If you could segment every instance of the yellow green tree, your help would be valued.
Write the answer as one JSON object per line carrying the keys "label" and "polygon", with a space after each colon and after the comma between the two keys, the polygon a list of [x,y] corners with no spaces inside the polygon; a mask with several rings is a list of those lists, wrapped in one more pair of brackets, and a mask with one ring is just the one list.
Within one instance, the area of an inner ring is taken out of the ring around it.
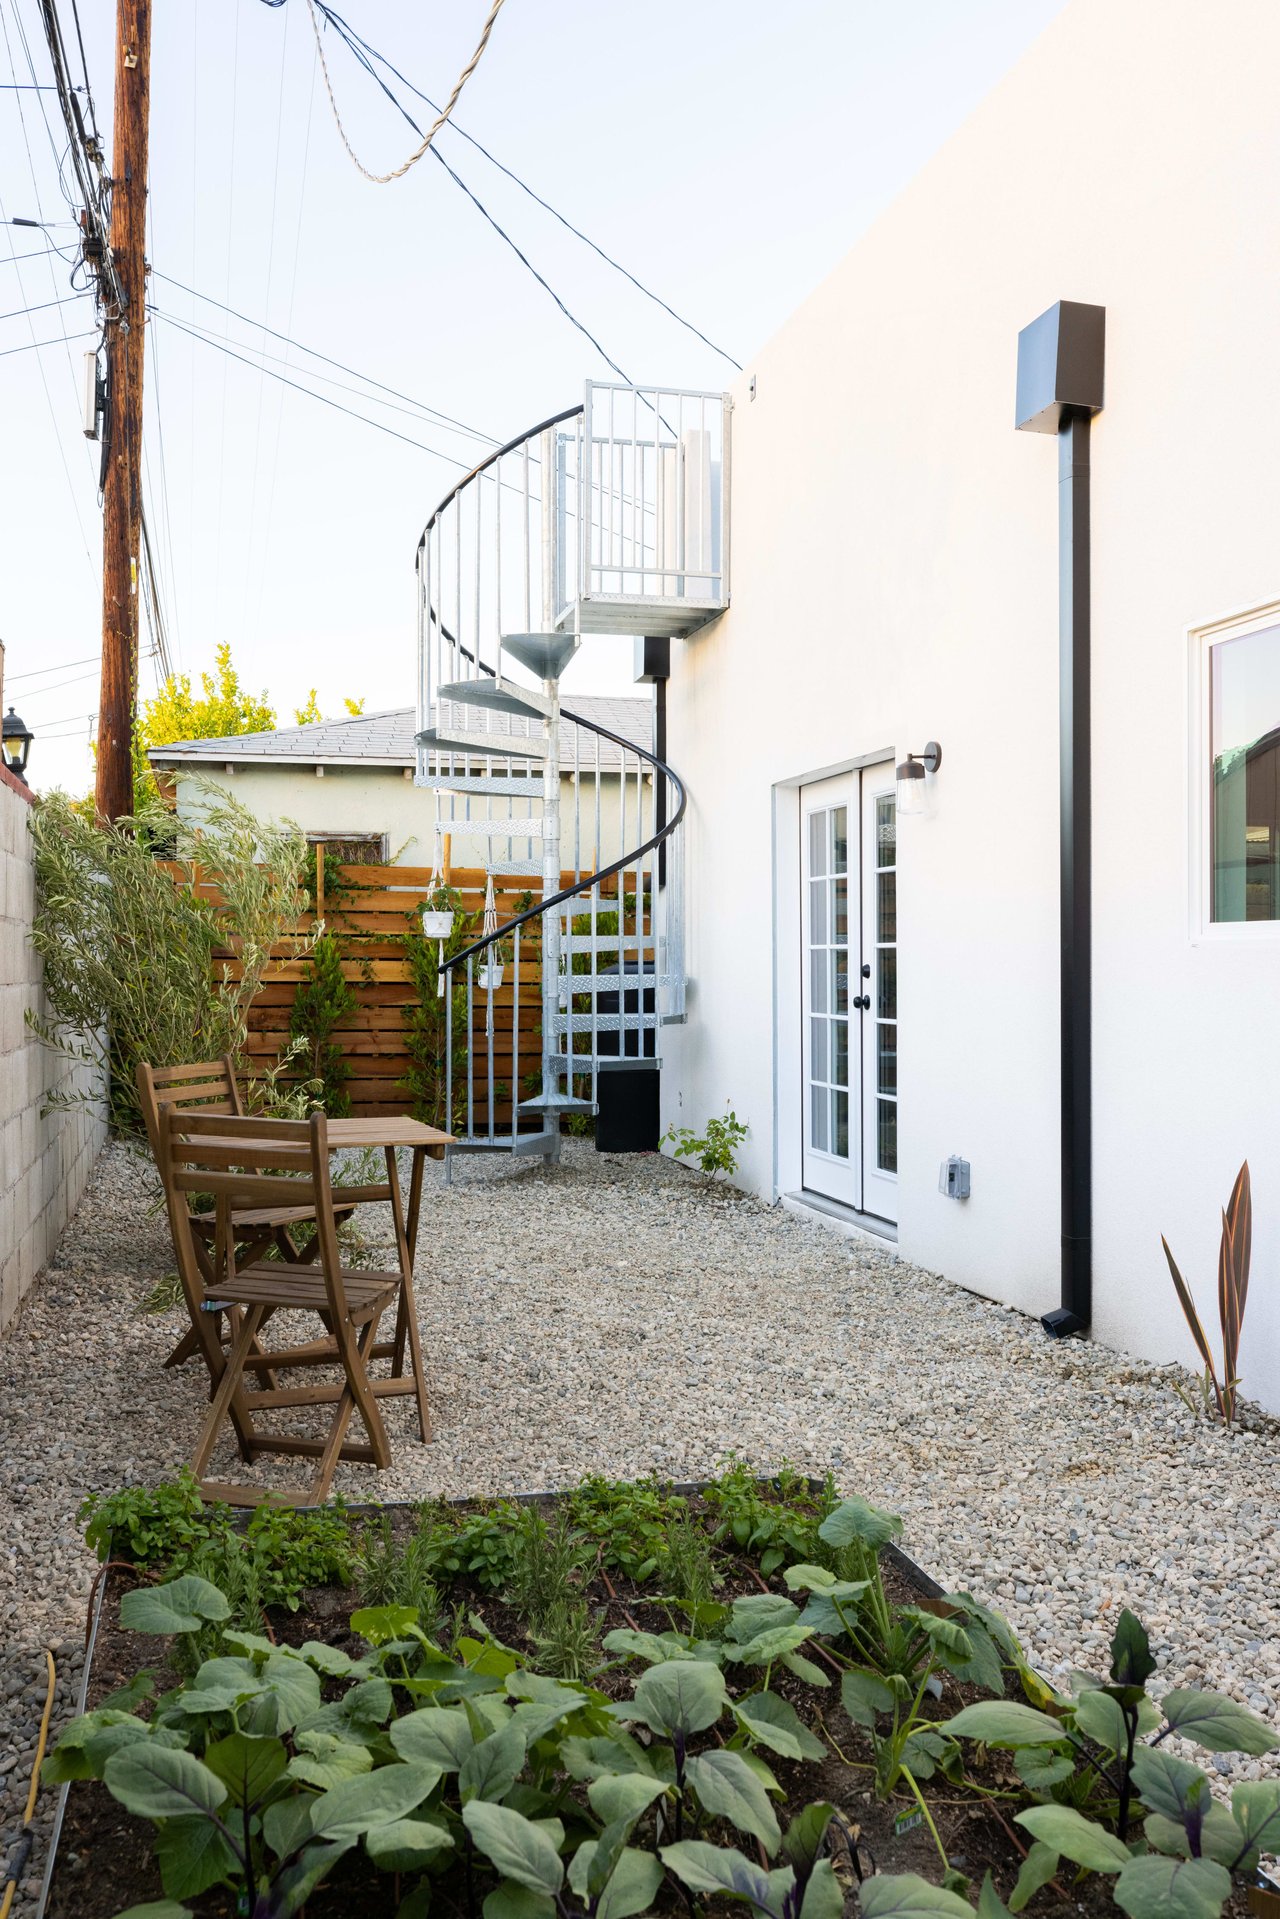
{"label": "yellow green tree", "polygon": [[[254,694],[243,684],[232,661],[229,642],[217,647],[213,671],[200,674],[198,689],[188,673],[173,673],[152,699],[142,703],[135,722],[133,749],[135,813],[160,796],[148,759],[149,750],[185,740],[230,737],[275,729],[278,716],[266,693]],[[311,689],[306,706],[296,710],[299,724],[321,719],[315,689]],[[345,711],[356,716],[363,710],[364,701],[344,700]]]}
{"label": "yellow green tree", "polygon": [[[294,709],[296,724],[301,725],[319,722],[325,717],[320,708],[317,696],[317,689],[313,687],[309,691],[307,700],[304,706]],[[356,700],[349,697],[343,700],[343,706],[347,716],[358,717],[364,712],[365,699]]]}
{"label": "yellow green tree", "polygon": [[137,812],[147,799],[159,797],[147,756],[150,749],[190,739],[227,737],[274,729],[277,715],[265,691],[256,696],[243,686],[231,659],[229,642],[216,648],[214,670],[201,674],[198,691],[187,673],[173,673],[152,699],[141,704],[134,727],[134,801]]}

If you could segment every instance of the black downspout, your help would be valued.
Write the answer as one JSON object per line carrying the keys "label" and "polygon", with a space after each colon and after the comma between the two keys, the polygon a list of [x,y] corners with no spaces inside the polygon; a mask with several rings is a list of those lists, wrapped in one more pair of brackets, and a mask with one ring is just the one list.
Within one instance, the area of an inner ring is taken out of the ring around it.
{"label": "black downspout", "polygon": [[1091,715],[1090,414],[1068,411],[1059,426],[1060,656],[1060,1028],[1061,1054],[1061,1307],[1043,1316],[1045,1330],[1057,1338],[1089,1329],[1092,1297]]}
{"label": "black downspout", "polygon": [[1062,300],[1019,333],[1016,428],[1057,435],[1059,479],[1060,854],[1060,1008],[1061,1304],[1041,1317],[1045,1331],[1055,1338],[1089,1331],[1092,1299],[1091,665],[1090,420],[1103,406],[1105,308]]}

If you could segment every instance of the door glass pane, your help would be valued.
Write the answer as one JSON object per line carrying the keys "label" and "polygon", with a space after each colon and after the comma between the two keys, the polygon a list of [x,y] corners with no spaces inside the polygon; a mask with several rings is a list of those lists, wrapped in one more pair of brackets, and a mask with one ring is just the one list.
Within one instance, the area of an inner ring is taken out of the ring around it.
{"label": "door glass pane", "polygon": [[810,882],[810,942],[815,945],[824,944],[827,938],[827,885],[824,880]]}
{"label": "door glass pane", "polygon": [[817,876],[824,874],[827,870],[826,862],[828,817],[827,812],[819,811],[811,814],[809,824],[810,854],[810,875]]}
{"label": "door glass pane", "polygon": [[877,1029],[877,1091],[883,1094],[896,1094],[896,1024],[878,1024]]}
{"label": "door glass pane", "polygon": [[1212,915],[1213,921],[1273,921],[1280,918],[1280,625],[1215,644],[1210,651],[1210,700]]}
{"label": "door glass pane", "polygon": [[890,1173],[897,1173],[897,1139],[896,1135],[897,1115],[896,1103],[885,1100],[877,1100],[877,1163],[879,1170]]}
{"label": "door glass pane", "polygon": [[810,957],[811,981],[811,1000],[812,1010],[816,1013],[825,1013],[828,1009],[827,985],[828,981],[828,957],[826,951],[814,951]]}
{"label": "door glass pane", "polygon": [[832,824],[832,872],[839,874],[847,872],[848,860],[848,842],[847,809],[842,806],[833,809],[830,816]]}
{"label": "door glass pane", "polygon": [[833,880],[833,940],[837,943],[848,942],[848,880],[842,877]]}
{"label": "door glass pane", "polygon": [[837,1091],[832,1093],[832,1152],[838,1157],[847,1158],[849,1151],[848,1122],[848,1096],[846,1092]]}
{"label": "door glass pane", "polygon": [[876,800],[876,863],[879,868],[896,865],[896,805],[893,797],[886,796]]}
{"label": "door glass pane", "polygon": [[811,1107],[812,1117],[811,1130],[813,1147],[819,1151],[826,1151],[828,1142],[828,1093],[824,1086],[814,1085],[811,1090]]}
{"label": "door glass pane", "polygon": [[848,1082],[848,1057],[849,1047],[847,1022],[842,1020],[834,1020],[830,1022],[831,1030],[831,1068],[830,1077],[833,1084],[837,1086],[846,1086]]}
{"label": "door glass pane", "polygon": [[810,1019],[810,1078],[816,1081],[824,1081],[827,1077],[827,1020],[815,1017]]}
{"label": "door glass pane", "polygon": [[832,952],[830,956],[832,968],[833,982],[832,1010],[838,1014],[848,1014],[848,970],[849,958],[847,949],[839,949]]}
{"label": "door glass pane", "polygon": [[896,871],[892,869],[878,873],[876,881],[877,897],[877,940],[892,943],[896,940]]}
{"label": "door glass pane", "polygon": [[878,951],[878,985],[877,1014],[880,1019],[895,1020],[897,1015],[896,996],[896,948],[883,948]]}

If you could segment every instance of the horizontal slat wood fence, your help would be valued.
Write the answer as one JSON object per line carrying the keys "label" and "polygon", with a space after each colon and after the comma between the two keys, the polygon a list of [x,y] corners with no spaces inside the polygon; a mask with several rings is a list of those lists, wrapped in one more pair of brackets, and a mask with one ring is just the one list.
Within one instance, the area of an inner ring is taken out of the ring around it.
{"label": "horizontal slat wood fence", "polygon": [[[411,1066],[405,1013],[417,1003],[418,989],[405,953],[405,935],[420,931],[420,912],[433,875],[426,869],[403,866],[344,865],[322,885],[316,913],[340,945],[343,974],[354,991],[355,1007],[332,1035],[352,1070],[345,1088],[357,1116],[393,1116],[412,1111],[413,1100],[405,1081]],[[309,976],[309,964],[287,937],[276,949],[250,1011],[248,1053],[264,1069],[274,1066],[290,1043],[290,1016],[299,984]],[[540,921],[521,928],[519,980],[519,1077],[540,1069]],[[511,1099],[525,1097],[525,1089],[512,1086],[515,968],[509,961],[493,999],[495,1099],[494,1116],[498,1125],[510,1125]],[[461,895],[463,909],[479,938],[487,875],[479,869],[448,870],[447,883]],[[494,875],[499,924],[513,916],[524,893],[540,897],[541,885],[535,877]],[[471,1016],[478,1049],[486,1059],[484,1083],[478,1078],[473,1123],[478,1130],[487,1126],[487,1047],[483,1042],[488,996],[475,991]],[[314,920],[308,915],[289,930],[296,937],[310,934]],[[216,963],[238,977],[238,962],[226,953]],[[602,884],[602,895],[616,899],[617,877]],[[576,875],[565,871],[561,886],[573,885]],[[628,892],[634,889],[634,875],[623,876]],[[199,887],[206,897],[217,899],[216,889]]]}

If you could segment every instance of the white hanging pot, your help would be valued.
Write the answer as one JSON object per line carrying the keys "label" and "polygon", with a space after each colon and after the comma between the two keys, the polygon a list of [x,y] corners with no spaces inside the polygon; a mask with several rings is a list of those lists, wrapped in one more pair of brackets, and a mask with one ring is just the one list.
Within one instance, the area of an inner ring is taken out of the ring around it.
{"label": "white hanging pot", "polygon": [[424,908],[421,916],[423,933],[427,938],[446,939],[451,935],[455,916],[452,910],[432,910]]}
{"label": "white hanging pot", "polygon": [[478,985],[481,991],[496,991],[502,986],[504,967],[502,963],[481,963],[477,970]]}

